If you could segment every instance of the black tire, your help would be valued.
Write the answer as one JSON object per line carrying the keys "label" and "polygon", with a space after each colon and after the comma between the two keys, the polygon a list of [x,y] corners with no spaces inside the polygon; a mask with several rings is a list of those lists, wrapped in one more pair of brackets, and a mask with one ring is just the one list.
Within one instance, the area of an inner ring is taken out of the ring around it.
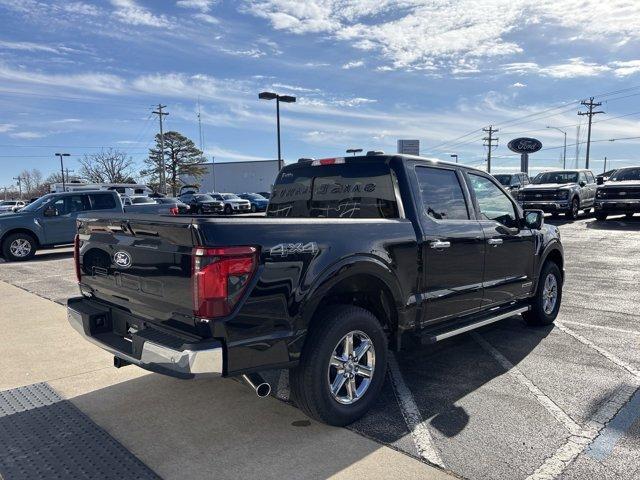
{"label": "black tire", "polygon": [[574,197],[571,202],[571,206],[569,211],[566,214],[567,218],[574,220],[578,218],[579,211],[580,207],[580,203],[578,198]]}
{"label": "black tire", "polygon": [[596,213],[595,216],[598,221],[604,221],[606,220],[608,215],[605,213]]}
{"label": "black tire", "polygon": [[550,215],[552,215],[552,218],[558,218],[560,214],[558,212],[554,212]]}
{"label": "black tire", "polygon": [[[524,318],[529,325],[540,326],[553,324],[558,314],[561,305],[562,297],[562,289],[563,285],[562,276],[560,269],[556,263],[549,261],[543,266],[539,279],[536,294],[531,301],[531,310],[522,314]],[[554,275],[557,288],[556,301],[552,309],[545,311],[544,305],[545,295],[545,284],[548,276]]]}
{"label": "black tire", "polygon": [[224,208],[224,211],[225,215],[230,215],[232,214],[232,210],[230,205],[226,205]]}
{"label": "black tire", "polygon": [[584,209],[584,211],[583,211],[586,216],[588,216],[591,212],[591,208],[586,208],[588,209]]}
{"label": "black tire", "polygon": [[627,218],[632,218],[634,215],[634,213],[626,213],[625,216]]}
{"label": "black tire", "polygon": [[256,205],[254,204],[252,204],[251,207],[251,211],[252,213],[256,213],[257,209]]}
{"label": "black tire", "polygon": [[[386,374],[388,339],[378,319],[369,311],[359,307],[347,305],[340,305],[323,310],[319,318],[315,318],[314,323],[308,333],[299,364],[296,368],[291,370],[290,381],[292,396],[297,406],[309,416],[319,421],[336,426],[345,426],[362,417],[375,403],[383,386]],[[330,392],[330,371],[329,362],[338,344],[350,331],[363,333],[371,340],[375,361],[370,383],[360,398],[349,404],[341,404]]]}
{"label": "black tire", "polygon": [[196,214],[200,215],[204,214],[203,213],[202,207],[198,207],[196,210]]}
{"label": "black tire", "polygon": [[[4,258],[9,261],[25,261],[31,259],[35,255],[37,248],[37,241],[31,234],[21,232],[8,235],[3,242],[2,246],[2,250]],[[14,242],[19,242],[24,246],[24,241],[29,248],[28,253],[21,255],[17,255],[12,252],[12,244],[15,248]]]}

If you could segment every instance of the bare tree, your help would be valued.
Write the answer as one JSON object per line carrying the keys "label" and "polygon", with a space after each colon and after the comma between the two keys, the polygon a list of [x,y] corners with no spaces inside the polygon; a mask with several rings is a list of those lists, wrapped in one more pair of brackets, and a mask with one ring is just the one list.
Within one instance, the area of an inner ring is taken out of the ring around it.
{"label": "bare tree", "polygon": [[43,188],[43,176],[41,172],[37,169],[33,169],[29,170],[25,169],[19,175],[21,179],[23,192],[26,197],[29,198],[41,195]]}
{"label": "bare tree", "polygon": [[79,174],[81,178],[93,183],[127,183],[134,175],[134,162],[132,158],[122,151],[110,149],[89,155],[85,154],[83,158],[79,160],[80,165]]}

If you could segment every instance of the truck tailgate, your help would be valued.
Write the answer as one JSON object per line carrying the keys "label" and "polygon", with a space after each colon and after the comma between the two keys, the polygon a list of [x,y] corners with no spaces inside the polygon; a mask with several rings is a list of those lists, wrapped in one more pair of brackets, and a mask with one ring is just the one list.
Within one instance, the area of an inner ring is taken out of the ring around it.
{"label": "truck tailgate", "polygon": [[165,219],[156,215],[126,215],[120,218],[106,215],[82,216],[79,221],[81,288],[95,297],[117,305],[140,317],[191,333],[197,334],[194,321],[191,272],[192,266],[192,252],[195,245],[191,219],[172,217]]}

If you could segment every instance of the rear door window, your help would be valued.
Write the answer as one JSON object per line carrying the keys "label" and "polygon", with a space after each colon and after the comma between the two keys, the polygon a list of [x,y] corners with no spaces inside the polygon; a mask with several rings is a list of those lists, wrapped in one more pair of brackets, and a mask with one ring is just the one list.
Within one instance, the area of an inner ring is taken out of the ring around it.
{"label": "rear door window", "polygon": [[310,164],[299,164],[284,170],[279,174],[270,199],[267,216],[290,217],[359,218],[398,218],[398,209],[392,173],[388,164],[380,158],[373,161],[355,161],[338,164],[314,166]]}
{"label": "rear door window", "polygon": [[436,220],[466,220],[470,218],[462,188],[455,170],[417,166],[416,170],[422,203],[423,213]]}
{"label": "rear door window", "polygon": [[101,210],[105,209],[107,210],[116,208],[116,201],[114,195],[106,194],[90,194],[89,197],[91,204],[92,210]]}

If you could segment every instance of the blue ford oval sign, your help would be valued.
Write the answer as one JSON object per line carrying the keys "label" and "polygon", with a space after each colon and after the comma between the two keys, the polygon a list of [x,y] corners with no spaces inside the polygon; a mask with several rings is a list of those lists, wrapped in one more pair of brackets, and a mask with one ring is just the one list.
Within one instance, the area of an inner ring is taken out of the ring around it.
{"label": "blue ford oval sign", "polygon": [[131,265],[132,261],[131,257],[128,252],[123,251],[119,251],[114,254],[114,262],[118,267],[123,268],[129,268]]}
{"label": "blue ford oval sign", "polygon": [[520,138],[517,138],[510,141],[507,146],[513,152],[522,154],[527,153],[527,154],[532,153],[539,151],[542,147],[542,144],[539,140],[531,138],[524,137]]}

